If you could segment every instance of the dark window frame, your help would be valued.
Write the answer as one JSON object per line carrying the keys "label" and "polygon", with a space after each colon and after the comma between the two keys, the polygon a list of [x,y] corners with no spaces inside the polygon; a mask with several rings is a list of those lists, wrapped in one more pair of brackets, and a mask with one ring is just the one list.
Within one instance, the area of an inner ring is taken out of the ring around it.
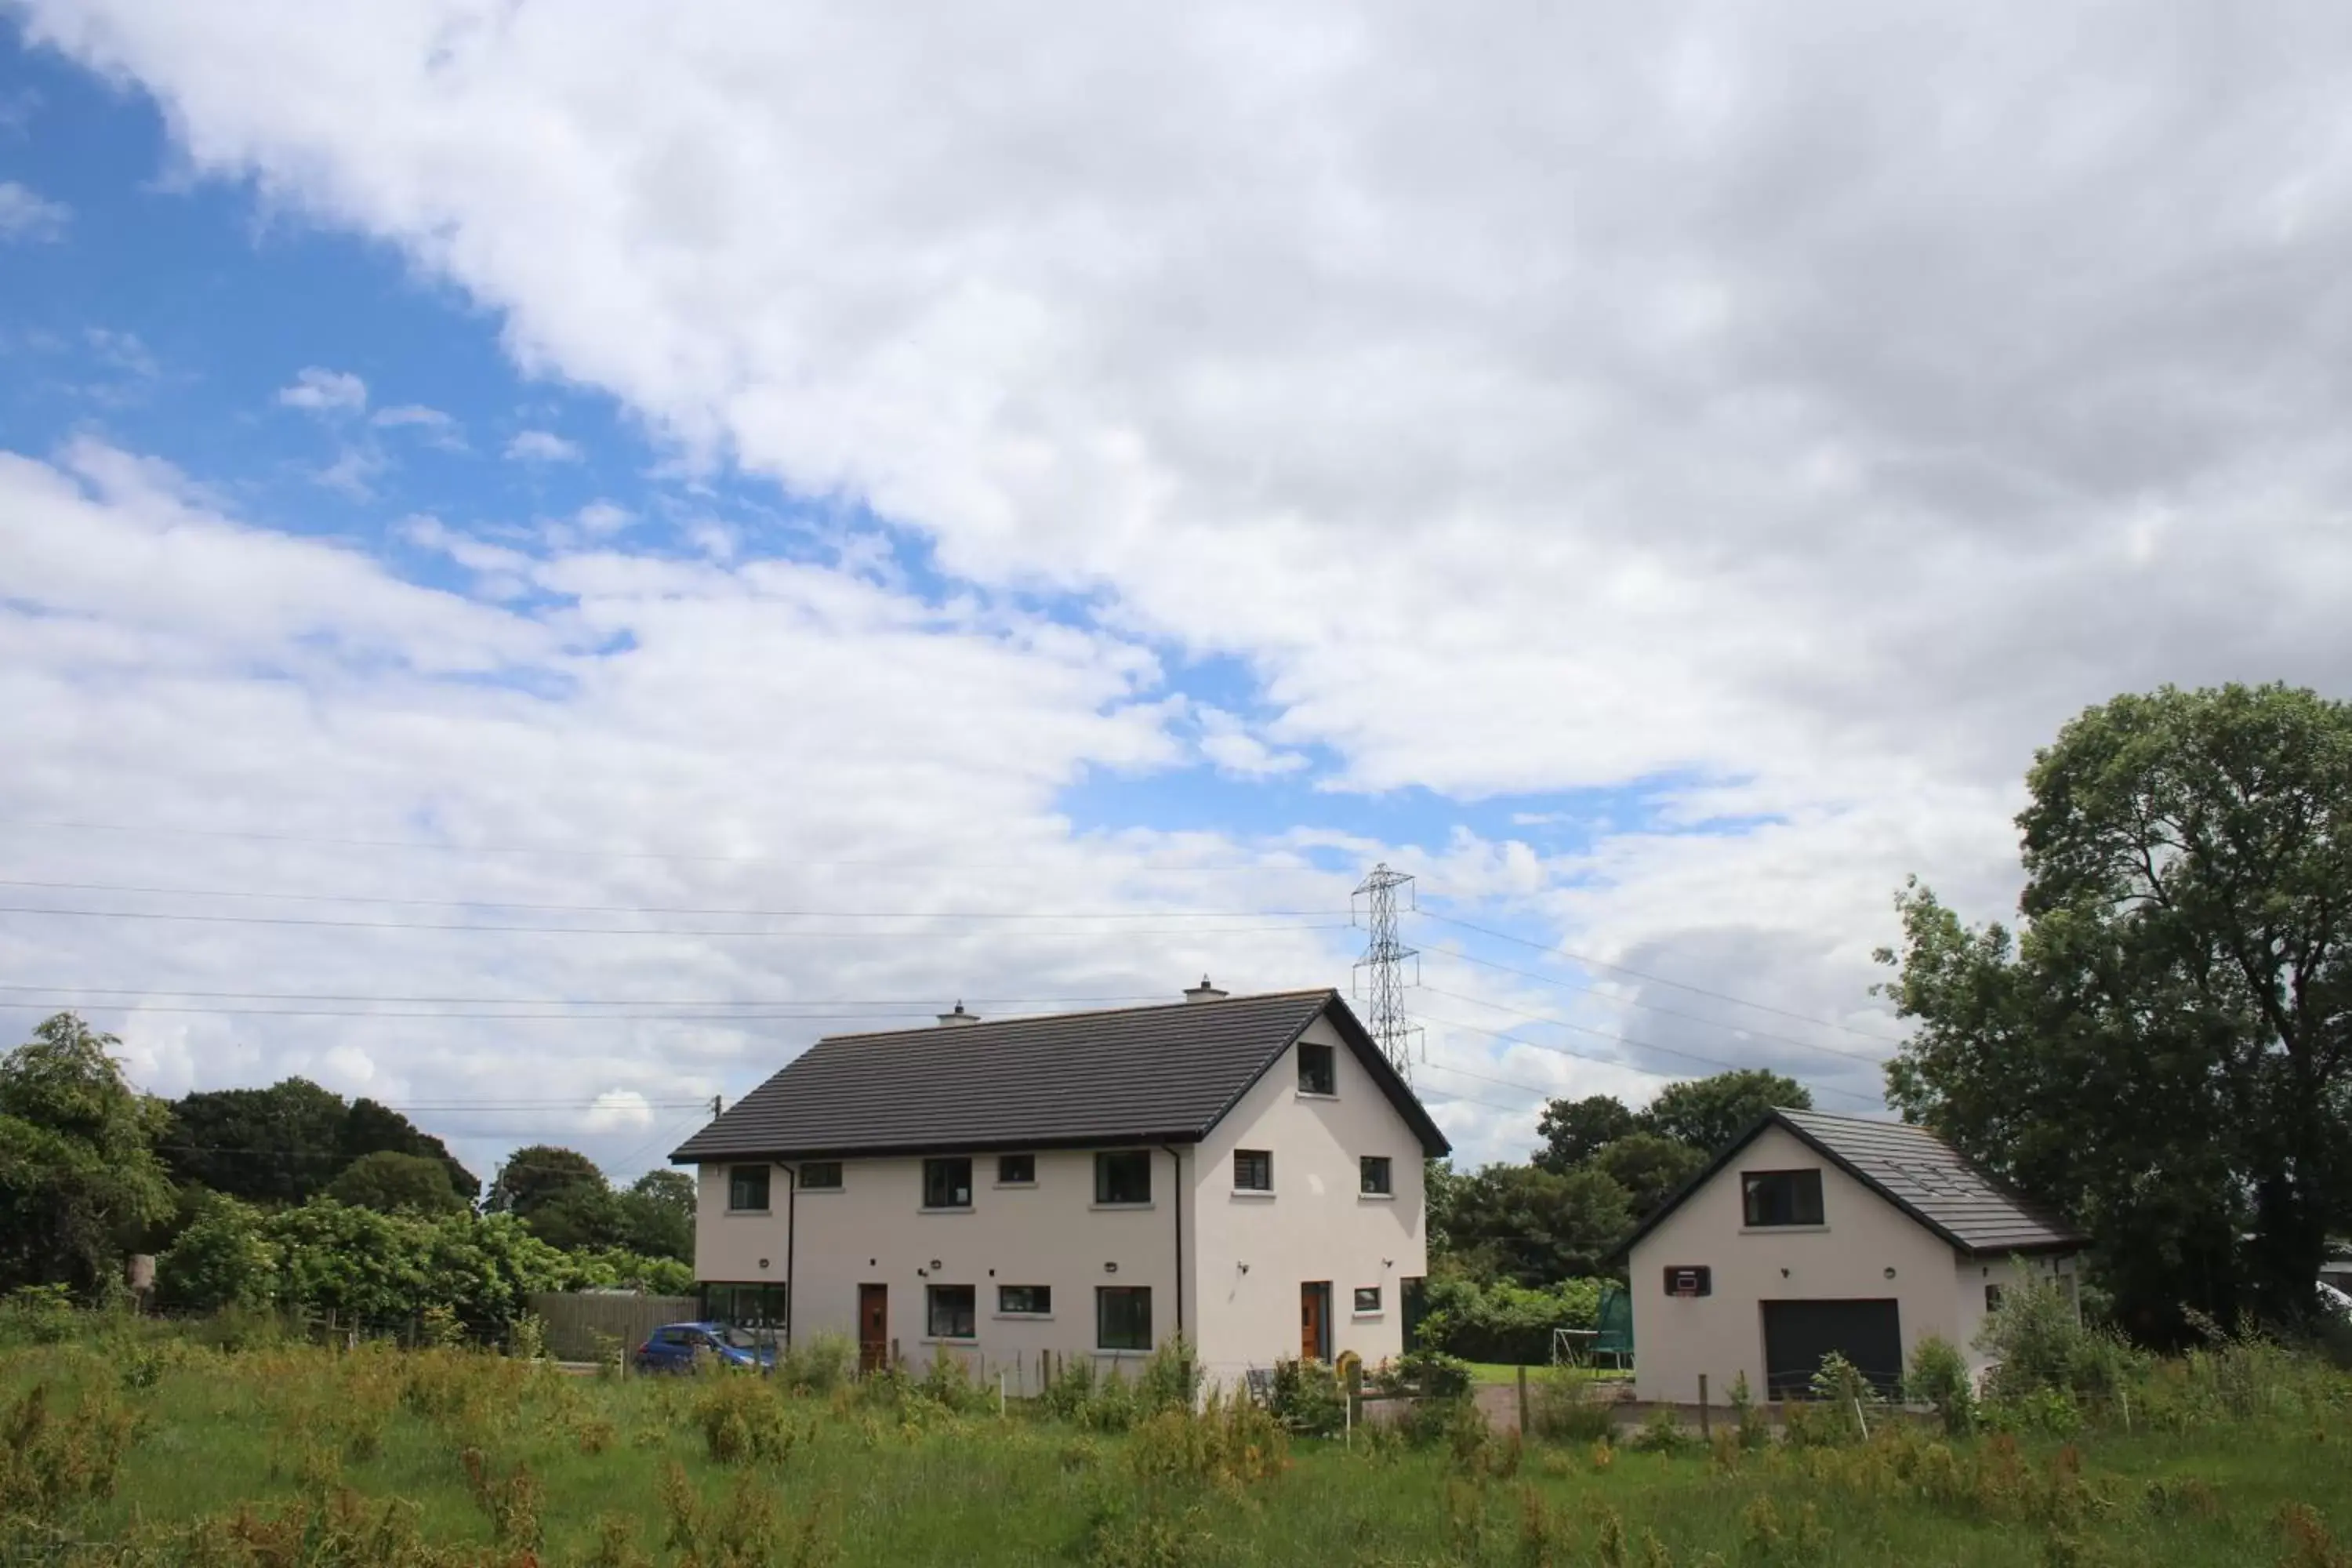
{"label": "dark window frame", "polygon": [[[1045,1317],[1052,1315],[1051,1287],[1044,1285],[1002,1285],[998,1286],[998,1314],[1004,1316]],[[1030,1292],[1031,1305],[1014,1305],[1013,1292]]]}
{"label": "dark window frame", "polygon": [[1740,1186],[1743,1201],[1743,1227],[1751,1229],[1822,1226],[1826,1222],[1821,1168],[1741,1171]]}
{"label": "dark window frame", "polygon": [[1999,1311],[2003,1298],[2004,1287],[2000,1282],[1987,1282],[1984,1287],[1984,1303],[1986,1314],[1990,1315]]}
{"label": "dark window frame", "polygon": [[[937,1340],[977,1340],[977,1289],[971,1285],[935,1284],[926,1286],[925,1300],[928,1337]],[[941,1327],[943,1315],[947,1327]]]}
{"label": "dark window frame", "polygon": [[803,1163],[800,1168],[799,1185],[803,1192],[831,1192],[843,1190],[845,1184],[844,1163],[839,1161],[814,1161]]}
{"label": "dark window frame", "polygon": [[[1097,1287],[1097,1349],[1104,1351],[1150,1351],[1152,1347],[1150,1287]],[[1117,1325],[1118,1334],[1114,1337],[1114,1305],[1119,1309],[1121,1320]]]}
{"label": "dark window frame", "polygon": [[1035,1156],[1030,1152],[998,1155],[996,1181],[999,1185],[1035,1185]]}
{"label": "dark window frame", "polygon": [[1297,1047],[1298,1091],[1303,1094],[1336,1097],[1337,1074],[1335,1047],[1316,1042],[1302,1042]]}
{"label": "dark window frame", "polygon": [[1382,1311],[1382,1291],[1380,1286],[1369,1287],[1358,1287],[1353,1289],[1353,1313],[1360,1315],[1378,1314]]}
{"label": "dark window frame", "polygon": [[1360,1159],[1360,1195],[1394,1196],[1393,1161],[1390,1155],[1361,1155]]}
{"label": "dark window frame", "polygon": [[[770,1213],[772,1167],[769,1165],[746,1163],[729,1166],[728,1213]],[[757,1178],[757,1202],[740,1201],[746,1194],[750,1180],[755,1173]]]}
{"label": "dark window frame", "polygon": [[[1144,1206],[1152,1203],[1151,1152],[1148,1150],[1099,1151],[1095,1156],[1095,1204],[1099,1206]],[[1140,1173],[1140,1195],[1131,1188],[1122,1186],[1116,1177],[1122,1171],[1130,1175]]]}
{"label": "dark window frame", "polygon": [[1265,1150],[1237,1150],[1234,1153],[1233,1181],[1234,1191],[1271,1194],[1274,1188],[1272,1151]]}
{"label": "dark window frame", "polygon": [[964,1210],[973,1207],[972,1163],[970,1157],[929,1157],[923,1161],[922,1207],[933,1210]]}

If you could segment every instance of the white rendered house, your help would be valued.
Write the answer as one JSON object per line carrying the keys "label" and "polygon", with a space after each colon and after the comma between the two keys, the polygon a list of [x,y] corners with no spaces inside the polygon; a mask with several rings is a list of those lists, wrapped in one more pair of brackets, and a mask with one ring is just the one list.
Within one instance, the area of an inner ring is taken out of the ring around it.
{"label": "white rendered house", "polygon": [[1427,1267],[1423,1161],[1449,1152],[1445,1138],[1335,991],[1230,997],[1203,983],[1172,1005],[985,1022],[956,1009],[936,1027],[824,1038],[680,1147],[672,1159],[700,1168],[695,1264],[709,1311],[727,1319],[765,1318],[793,1340],[828,1332],[855,1337],[867,1365],[894,1354],[919,1364],[943,1351],[1034,1389],[1042,1353],[1116,1363],[1182,1333],[1211,1379],[1229,1384],[1283,1357],[1389,1359],[1405,1349],[1406,1313]]}
{"label": "white rendered house", "polygon": [[1696,1403],[1705,1374],[1709,1400],[1720,1404],[1741,1374],[1757,1400],[1803,1394],[1827,1352],[1837,1351],[1884,1390],[1895,1388],[1919,1340],[1934,1334],[1958,1347],[1979,1376],[1987,1364],[1973,1344],[1986,1315],[2022,1271],[2073,1282],[2082,1236],[2021,1202],[1923,1127],[1809,1111],[1774,1110],[1751,1126],[1641,1226],[1622,1249],[1630,1255],[1637,1394],[1643,1400]]}

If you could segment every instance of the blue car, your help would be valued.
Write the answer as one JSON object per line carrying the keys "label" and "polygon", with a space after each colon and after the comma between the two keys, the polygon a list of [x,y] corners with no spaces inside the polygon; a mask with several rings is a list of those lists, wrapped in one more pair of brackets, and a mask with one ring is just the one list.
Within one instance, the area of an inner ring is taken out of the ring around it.
{"label": "blue car", "polygon": [[635,1352],[633,1359],[635,1371],[683,1373],[694,1371],[698,1355],[708,1353],[724,1364],[743,1368],[768,1368],[773,1365],[775,1349],[748,1331],[715,1321],[673,1323],[657,1328]]}

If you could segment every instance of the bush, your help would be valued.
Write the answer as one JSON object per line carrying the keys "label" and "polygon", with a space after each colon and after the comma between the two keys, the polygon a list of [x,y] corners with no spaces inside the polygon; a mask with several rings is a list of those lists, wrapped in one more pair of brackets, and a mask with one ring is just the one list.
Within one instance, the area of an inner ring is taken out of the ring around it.
{"label": "bush", "polygon": [[1609,1403],[1596,1397],[1591,1381],[1566,1368],[1555,1368],[1530,1380],[1528,1422],[1534,1436],[1549,1442],[1585,1445],[1612,1440],[1615,1430],[1614,1414]]}
{"label": "bush", "polygon": [[81,1326],[68,1288],[61,1284],[20,1286],[0,1301],[0,1342],[39,1344],[61,1343],[76,1336]]}
{"label": "bush", "polygon": [[1976,1409],[1973,1383],[1965,1360],[1958,1349],[1938,1335],[1924,1336],[1916,1346],[1904,1384],[1906,1398],[1935,1408],[1948,1433],[1955,1436],[1966,1434],[1975,1424]]}
{"label": "bush", "polygon": [[725,1465],[750,1463],[780,1464],[787,1459],[804,1436],[766,1378],[730,1373],[712,1377],[704,1383],[696,1399],[695,1415],[711,1460]]}
{"label": "bush", "polygon": [[1267,1407],[1285,1430],[1297,1435],[1327,1436],[1341,1431],[1347,1423],[1347,1405],[1331,1367],[1320,1362],[1287,1359],[1276,1362],[1267,1398]]}
{"label": "bush", "polygon": [[1093,1363],[1089,1358],[1080,1357],[1063,1362],[1055,1374],[1039,1394],[1038,1404],[1048,1415],[1065,1421],[1078,1422],[1093,1396],[1096,1383]]}
{"label": "bush", "polygon": [[1699,1446],[1700,1440],[1695,1433],[1685,1427],[1673,1409],[1660,1405],[1654,1410],[1629,1441],[1628,1446],[1637,1450],[1672,1455],[1688,1452]]}
{"label": "bush", "polygon": [[792,1392],[826,1396],[849,1382],[856,1363],[857,1348],[848,1336],[835,1332],[814,1335],[803,1342],[797,1341],[784,1350],[777,1361],[776,1376]]}
{"label": "bush", "polygon": [[1986,1378],[1986,1393],[1993,1398],[2007,1399],[2054,1390],[2103,1399],[2115,1394],[2134,1372],[2140,1359],[2117,1335],[2084,1324],[2072,1298],[2054,1279],[2024,1277],[2021,1269],[2020,1280],[2005,1289],[2000,1306],[1988,1317],[1974,1343],[1993,1363]]}
{"label": "bush", "polygon": [[1738,1448],[1752,1451],[1765,1447],[1770,1440],[1769,1424],[1756,1403],[1743,1370],[1737,1373],[1728,1394],[1729,1405],[1734,1418],[1734,1437]]}
{"label": "bush", "polygon": [[1591,1329],[1597,1326],[1601,1294],[1607,1281],[1596,1279],[1571,1279],[1540,1289],[1505,1280],[1484,1284],[1456,1274],[1431,1279],[1425,1289],[1423,1315],[1417,1329],[1421,1345],[1470,1360],[1528,1365],[1549,1363],[1554,1329]]}
{"label": "bush", "polygon": [[1180,1335],[1160,1342],[1146,1362],[1135,1385],[1139,1402],[1146,1412],[1174,1410],[1192,1411],[1197,1403],[1202,1374],[1190,1343]]}
{"label": "bush", "polygon": [[1471,1363],[1444,1352],[1423,1349],[1411,1352],[1393,1363],[1384,1362],[1370,1373],[1367,1383],[1378,1393],[1391,1397],[1408,1396],[1439,1399],[1454,1399],[1468,1396],[1475,1378]]}

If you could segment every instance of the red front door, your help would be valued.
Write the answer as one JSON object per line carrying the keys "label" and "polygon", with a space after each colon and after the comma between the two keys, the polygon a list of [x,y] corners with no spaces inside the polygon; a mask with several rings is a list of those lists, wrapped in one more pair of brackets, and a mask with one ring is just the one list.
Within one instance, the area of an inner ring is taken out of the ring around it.
{"label": "red front door", "polygon": [[888,1362],[887,1289],[886,1284],[861,1284],[859,1288],[859,1341],[861,1371],[870,1372],[886,1367]]}

